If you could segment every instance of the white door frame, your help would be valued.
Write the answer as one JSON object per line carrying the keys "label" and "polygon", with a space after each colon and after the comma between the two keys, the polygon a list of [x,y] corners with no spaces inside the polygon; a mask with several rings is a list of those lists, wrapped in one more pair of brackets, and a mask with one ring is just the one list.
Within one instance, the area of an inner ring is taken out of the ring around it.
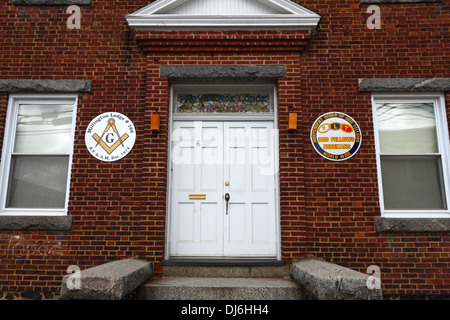
{"label": "white door frame", "polygon": [[[172,200],[171,190],[172,176],[172,140],[171,142],[174,121],[217,121],[230,122],[237,121],[241,122],[252,121],[256,122],[263,121],[273,121],[274,132],[276,133],[273,144],[273,155],[276,167],[275,172],[275,193],[276,245],[277,248],[276,259],[281,261],[281,233],[280,210],[280,191],[279,172],[278,168],[279,164],[279,148],[278,125],[277,98],[277,89],[275,84],[257,84],[255,85],[243,83],[241,84],[179,84],[171,85],[170,90],[170,100],[169,105],[170,107],[168,129],[169,129],[168,144],[167,177],[166,216],[166,229],[164,259],[167,260],[171,259],[169,249],[170,243]],[[273,113],[265,114],[197,114],[178,114],[174,115],[174,96],[180,89],[189,90],[193,93],[213,93],[229,92],[230,90],[234,93],[270,93],[272,101]],[[204,259],[208,257],[202,256],[198,257]],[[250,255],[247,259],[252,259]]]}

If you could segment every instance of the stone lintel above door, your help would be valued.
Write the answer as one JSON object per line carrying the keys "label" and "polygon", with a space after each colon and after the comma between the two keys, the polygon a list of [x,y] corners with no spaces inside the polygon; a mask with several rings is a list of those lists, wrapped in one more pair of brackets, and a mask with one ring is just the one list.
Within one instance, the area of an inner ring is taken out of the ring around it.
{"label": "stone lintel above door", "polygon": [[203,81],[224,81],[229,80],[247,82],[253,82],[258,80],[265,81],[275,81],[286,76],[286,67],[283,65],[234,65],[230,66],[224,65],[196,65],[192,66],[178,65],[167,65],[160,68],[160,77],[164,78],[168,78],[172,81],[181,80],[189,80],[190,82]]}

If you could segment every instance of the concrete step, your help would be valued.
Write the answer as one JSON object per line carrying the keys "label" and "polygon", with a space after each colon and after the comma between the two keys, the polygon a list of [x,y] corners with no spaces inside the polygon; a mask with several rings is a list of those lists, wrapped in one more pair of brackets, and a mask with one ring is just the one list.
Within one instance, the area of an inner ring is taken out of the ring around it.
{"label": "concrete step", "polygon": [[164,277],[197,277],[204,278],[208,277],[221,278],[285,278],[290,276],[289,271],[289,267],[285,265],[281,266],[266,266],[262,265],[246,266],[237,265],[232,267],[228,266],[215,266],[195,265],[191,266],[187,265],[183,265],[179,266],[163,266],[162,272]]}
{"label": "concrete step", "polygon": [[150,280],[140,287],[137,293],[137,299],[144,300],[302,300],[304,296],[301,289],[292,279],[276,278],[224,278],[202,277],[168,277],[164,278],[156,278]]}

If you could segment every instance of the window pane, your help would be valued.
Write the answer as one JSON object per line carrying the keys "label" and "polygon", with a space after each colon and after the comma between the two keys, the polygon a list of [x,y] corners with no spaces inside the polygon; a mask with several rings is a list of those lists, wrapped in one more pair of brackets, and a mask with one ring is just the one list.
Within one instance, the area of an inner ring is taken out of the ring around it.
{"label": "window pane", "polygon": [[389,103],[377,105],[377,115],[380,143],[380,149],[381,153],[439,153],[436,129],[436,123],[434,111],[434,107],[432,103],[405,103],[403,104]]}
{"label": "window pane", "polygon": [[447,207],[444,194],[443,179],[440,156],[381,156],[381,164],[385,209],[412,209],[416,210],[439,209],[446,209]]}
{"label": "window pane", "polygon": [[11,162],[11,168],[10,183],[8,192],[7,203],[7,208],[65,208],[66,191],[69,156],[13,156]]}
{"label": "window pane", "polygon": [[175,113],[265,113],[272,112],[270,94],[178,94],[175,109]]}
{"label": "window pane", "polygon": [[16,133],[14,149],[14,153],[59,154],[67,154],[70,152],[73,108],[73,105],[29,105],[23,104],[19,106]]}

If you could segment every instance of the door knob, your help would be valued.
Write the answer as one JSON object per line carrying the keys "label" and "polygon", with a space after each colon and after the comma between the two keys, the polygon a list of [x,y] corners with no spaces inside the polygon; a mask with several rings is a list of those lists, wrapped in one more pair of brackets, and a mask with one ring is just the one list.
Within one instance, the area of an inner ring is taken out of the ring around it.
{"label": "door knob", "polygon": [[228,215],[228,206],[230,198],[229,192],[228,194],[227,192],[224,197],[226,201],[226,215]]}

